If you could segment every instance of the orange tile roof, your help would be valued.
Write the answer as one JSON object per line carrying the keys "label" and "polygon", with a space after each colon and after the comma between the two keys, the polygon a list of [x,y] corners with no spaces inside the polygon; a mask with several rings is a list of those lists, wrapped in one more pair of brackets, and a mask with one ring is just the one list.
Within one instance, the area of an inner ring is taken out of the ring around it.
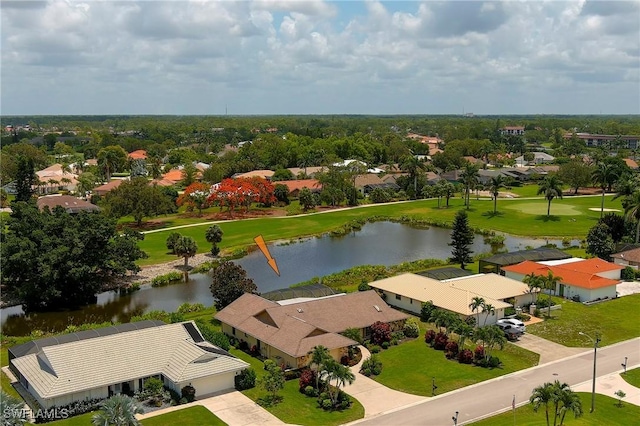
{"label": "orange tile roof", "polygon": [[[162,179],[165,180],[175,182],[173,183],[180,182],[183,178],[183,171],[179,169],[171,169],[170,171],[162,175]],[[198,170],[196,174],[196,179],[200,179],[202,176],[202,172]]]}
{"label": "orange tile roof", "polygon": [[144,150],[137,150],[128,154],[129,158],[134,159],[146,159],[147,157],[147,152]]}
{"label": "orange tile roof", "polygon": [[94,188],[92,191],[94,193],[102,195],[118,187],[124,181],[121,179],[116,179]]}
{"label": "orange tile roof", "polygon": [[567,284],[577,287],[589,289],[596,289],[611,286],[619,283],[621,281],[613,279],[606,278],[596,275],[596,273],[623,269],[622,266],[613,264],[597,258],[551,266],[544,265],[531,261],[525,261],[518,264],[502,267],[503,270],[520,274],[527,275],[532,273],[536,275],[547,275],[550,270],[556,276],[561,277],[561,282]]}
{"label": "orange tile roof", "polygon": [[630,158],[625,158],[624,161],[629,168],[636,169],[638,168],[638,165],[636,161]]}
{"label": "orange tile roof", "polygon": [[295,180],[279,181],[273,182],[273,184],[282,184],[287,186],[289,192],[293,192],[293,191],[302,189],[302,188],[306,187],[311,190],[319,188],[321,186],[318,180],[314,179],[303,179],[299,180]]}

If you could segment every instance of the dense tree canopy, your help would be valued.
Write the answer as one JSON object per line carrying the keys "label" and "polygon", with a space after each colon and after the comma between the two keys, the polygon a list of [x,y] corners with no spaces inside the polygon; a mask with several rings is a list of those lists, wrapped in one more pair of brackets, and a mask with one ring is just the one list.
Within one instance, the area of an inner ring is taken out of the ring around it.
{"label": "dense tree canopy", "polygon": [[212,270],[212,283],[210,287],[212,293],[215,300],[216,309],[221,310],[245,293],[256,293],[257,287],[252,279],[248,278],[244,269],[240,266],[228,261],[224,261]]}
{"label": "dense tree canopy", "polygon": [[175,206],[170,198],[164,192],[161,188],[154,184],[150,184],[146,178],[135,178],[129,181],[125,181],[115,189],[106,194],[101,205],[104,207],[107,214],[118,218],[129,215],[133,216],[138,226],[140,226],[144,217],[150,217],[173,212],[175,210]]}
{"label": "dense tree canopy", "polygon": [[7,222],[7,229],[1,249],[0,263],[2,271],[2,282],[10,293],[23,303],[28,310],[74,307],[90,302],[109,277],[125,275],[128,271],[139,271],[135,261],[147,255],[137,247],[137,241],[144,237],[140,234],[129,232],[118,234],[115,221],[101,214],[84,212],[72,215],[59,208],[40,212],[34,204],[18,202],[12,205],[13,212]]}

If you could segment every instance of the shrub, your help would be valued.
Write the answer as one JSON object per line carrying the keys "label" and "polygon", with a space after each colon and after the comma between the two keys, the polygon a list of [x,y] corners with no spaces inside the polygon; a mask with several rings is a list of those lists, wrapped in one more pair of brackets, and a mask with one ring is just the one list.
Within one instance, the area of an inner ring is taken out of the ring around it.
{"label": "shrub", "polygon": [[177,312],[182,314],[194,312],[197,312],[205,309],[205,306],[201,303],[196,303],[192,304],[188,303],[183,303],[183,304],[179,306]]}
{"label": "shrub", "polygon": [[365,281],[367,280],[363,280],[359,285],[358,287],[358,291],[366,291],[371,290],[371,288],[367,282]]}
{"label": "shrub", "polygon": [[504,311],[504,316],[508,316],[515,315],[516,311],[514,307],[506,307]]}
{"label": "shrub", "polygon": [[214,329],[212,325],[205,320],[199,317],[195,322],[202,334],[205,339],[215,345],[226,351],[230,350],[230,345],[229,338],[223,333]]}
{"label": "shrub", "polygon": [[321,403],[321,407],[325,410],[330,410],[334,407],[333,406],[331,399],[323,399]]}
{"label": "shrub", "polygon": [[418,337],[420,331],[419,329],[419,325],[416,319],[414,318],[409,318],[405,323],[403,328],[403,332],[406,337],[413,338]]}
{"label": "shrub", "polygon": [[188,402],[193,402],[195,399],[196,391],[194,387],[189,385],[187,385],[181,389],[181,393],[182,397],[187,399]]}
{"label": "shrub", "polygon": [[170,323],[177,323],[185,321],[185,318],[183,314],[177,312],[173,312],[169,314],[169,319]]}
{"label": "shrub", "polygon": [[318,391],[312,386],[306,386],[304,389],[304,394],[309,397],[314,397],[318,396]]}
{"label": "shrub", "polygon": [[382,364],[376,355],[372,355],[364,361],[361,367],[360,372],[366,376],[379,375],[382,371]]}
{"label": "shrub", "polygon": [[187,404],[189,402],[188,399],[183,397],[184,398],[180,398],[179,402],[178,400],[179,405]]}
{"label": "shrub", "polygon": [[445,349],[445,354],[446,358],[451,359],[456,357],[457,355],[459,350],[457,342],[453,341],[450,341],[446,344]]}
{"label": "shrub", "polygon": [[147,395],[153,396],[162,393],[163,389],[163,381],[154,377],[152,377],[144,381],[144,390]]}
{"label": "shrub", "polygon": [[180,272],[175,271],[162,275],[158,276],[152,279],[152,287],[158,287],[181,281],[184,275]]}
{"label": "shrub", "polygon": [[499,358],[495,356],[491,356],[488,361],[487,364],[489,368],[496,368],[500,366],[501,362]]}
{"label": "shrub", "polygon": [[375,345],[370,348],[370,352],[373,354],[379,353],[381,351],[381,347],[376,345]]}
{"label": "shrub", "polygon": [[448,341],[448,337],[445,333],[441,332],[438,332],[435,337],[433,344],[434,349],[440,350],[444,350],[446,346]]}
{"label": "shrub", "polygon": [[621,272],[621,279],[626,281],[630,281],[635,279],[636,274],[636,270],[630,266],[626,266]]}
{"label": "shrub", "polygon": [[309,369],[304,369],[301,373],[299,380],[299,388],[302,393],[308,386],[315,387],[316,381],[316,371]]}
{"label": "shrub", "polygon": [[288,371],[284,371],[284,375],[285,381],[296,380],[294,379],[299,379],[300,375],[300,372],[297,370],[286,370]]}
{"label": "shrub", "polygon": [[251,354],[256,355],[258,353],[258,349],[256,345],[253,345],[250,350]]}
{"label": "shrub", "polygon": [[249,348],[248,343],[246,341],[242,340],[239,342],[238,349],[245,351],[247,351]]}
{"label": "shrub", "polygon": [[242,370],[240,374],[235,377],[235,388],[240,391],[248,389],[255,387],[256,381],[256,375],[255,371],[251,368],[247,368]]}
{"label": "shrub", "polygon": [[521,321],[525,322],[530,320],[531,316],[523,313],[515,315],[515,318]]}
{"label": "shrub", "polygon": [[464,349],[458,353],[458,360],[460,363],[467,364],[471,364],[473,360],[473,352],[468,349]]}
{"label": "shrub", "polygon": [[391,336],[392,341],[395,340],[401,340],[405,338],[405,333],[402,331],[396,331],[392,333]]}
{"label": "shrub", "polygon": [[385,342],[389,342],[391,339],[391,330],[389,324],[378,321],[371,325],[371,339],[375,344],[379,345]]}
{"label": "shrub", "polygon": [[347,355],[342,355],[341,358],[340,363],[343,365],[348,365],[350,360],[349,356]]}
{"label": "shrub", "polygon": [[433,342],[435,338],[436,334],[434,330],[427,330],[425,334],[425,342],[433,346]]}
{"label": "shrub", "polygon": [[341,334],[348,338],[358,342],[362,344],[362,339],[360,330],[356,328],[348,328]]}
{"label": "shrub", "polygon": [[474,359],[476,362],[484,359],[485,354],[484,347],[479,345],[475,348],[474,353]]}
{"label": "shrub", "polygon": [[382,342],[382,349],[388,349],[390,345],[390,342],[388,341],[384,341],[386,342]]}
{"label": "shrub", "polygon": [[427,301],[429,302],[423,302],[421,306],[420,319],[424,322],[429,322],[432,314],[435,309],[435,307],[431,301]]}

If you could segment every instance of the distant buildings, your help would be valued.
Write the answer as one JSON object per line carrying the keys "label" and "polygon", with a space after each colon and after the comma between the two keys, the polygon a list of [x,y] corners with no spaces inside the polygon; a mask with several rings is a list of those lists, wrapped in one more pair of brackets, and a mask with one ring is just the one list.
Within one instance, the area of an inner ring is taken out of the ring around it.
{"label": "distant buildings", "polygon": [[511,135],[520,136],[524,135],[525,131],[525,127],[523,126],[506,126],[501,129],[500,130],[501,134],[506,135]]}
{"label": "distant buildings", "polygon": [[[595,147],[606,146],[608,145],[614,148],[637,149],[640,145],[640,136],[626,135],[609,135],[585,133],[576,133],[575,136],[585,142],[586,147]],[[565,139],[571,139],[575,135],[572,133],[566,133],[564,136]]]}

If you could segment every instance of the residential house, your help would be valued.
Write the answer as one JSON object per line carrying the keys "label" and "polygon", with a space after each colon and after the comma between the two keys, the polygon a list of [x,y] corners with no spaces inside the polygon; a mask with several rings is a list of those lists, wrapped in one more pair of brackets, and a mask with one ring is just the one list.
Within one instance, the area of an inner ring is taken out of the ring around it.
{"label": "residential house", "polygon": [[197,396],[234,389],[234,377],[250,365],[205,340],[194,322],[166,324],[160,321],[141,321],[36,340],[9,348],[9,366],[16,376],[23,391],[30,393],[40,406],[45,409],[67,405],[77,401],[106,398],[118,393],[130,393],[142,390],[147,379],[154,377],[163,381],[164,385],[179,393],[184,386],[194,386]]}
{"label": "residential house", "polygon": [[525,131],[525,127],[523,126],[506,126],[501,129],[500,130],[501,134],[506,135],[515,135],[520,136],[524,135]]}
{"label": "residential house", "polygon": [[355,188],[363,194],[369,194],[373,189],[377,188],[381,188],[385,189],[389,188],[395,190],[399,189],[398,185],[393,182],[386,182],[381,179],[377,174],[368,173],[363,175],[357,175],[354,180]]}
{"label": "residential house", "polygon": [[612,260],[614,264],[619,265],[625,267],[629,266],[637,270],[640,266],[640,247],[631,249],[616,253],[611,255]]}
{"label": "residential house", "polygon": [[224,333],[246,343],[260,353],[262,357],[274,360],[277,364],[296,369],[309,365],[308,353],[316,346],[321,345],[327,347],[332,357],[338,361],[356,342],[339,334],[350,328],[358,329],[363,337],[367,337],[371,334],[370,326],[377,321],[390,324],[392,330],[400,330],[408,316],[388,306],[374,290],[362,292],[335,295],[297,303],[274,302],[253,294],[246,293],[216,314],[215,318],[221,322]]}
{"label": "residential house", "polygon": [[306,187],[312,192],[320,192],[323,186],[315,179],[301,179],[299,180],[292,180],[278,181],[273,184],[282,184],[288,187],[289,195],[290,197],[297,198],[299,195],[300,190]]}
{"label": "residential house", "polygon": [[[626,135],[608,135],[584,133],[576,133],[576,137],[581,140],[584,141],[587,147],[591,147],[608,146],[612,148],[616,148],[636,149],[640,147],[640,136]],[[564,136],[565,139],[570,139],[573,137],[573,133],[566,133]]]}
{"label": "residential house", "polygon": [[64,208],[66,212],[73,214],[81,212],[81,211],[94,212],[100,211],[99,207],[87,201],[68,195],[50,195],[48,196],[43,196],[38,198],[37,203],[38,208],[42,211],[47,206],[51,212],[57,206]]}
{"label": "residential house", "polygon": [[514,265],[502,267],[508,277],[522,281],[526,275],[532,274],[546,276],[550,272],[555,276],[560,277],[559,282],[553,292],[561,297],[570,298],[582,301],[591,301],[617,297],[616,285],[620,283],[620,272],[625,267],[596,258],[587,259],[572,258],[562,260],[537,262],[527,261]]}
{"label": "residential house", "polygon": [[99,196],[103,196],[107,193],[116,188],[120,186],[124,180],[122,179],[113,179],[113,180],[97,187],[93,188],[92,193]]}
{"label": "residential house", "polygon": [[318,174],[326,172],[327,168],[323,166],[311,166],[307,167],[296,167],[288,168],[288,170],[292,172],[293,176],[300,178],[315,178]]}
{"label": "residential house", "polygon": [[522,167],[527,165],[536,164],[544,164],[553,162],[555,159],[555,157],[551,155],[544,152],[533,152],[534,158],[530,161],[525,161],[524,155],[520,156],[515,159],[517,166]]}
{"label": "residential house", "polygon": [[[174,168],[170,170],[162,175],[162,179],[168,181],[173,182],[174,185],[180,182],[184,179],[183,172],[184,166],[179,166],[178,168]],[[195,176],[196,180],[200,180],[202,177],[202,171],[196,168],[196,172]]]}
{"label": "residential house", "polygon": [[136,150],[128,154],[128,158],[131,160],[146,160],[147,158],[147,152],[144,150]]}
{"label": "residential house", "polygon": [[639,167],[638,164],[635,159],[628,158],[624,158],[626,159],[623,159],[625,163],[630,169],[635,170],[637,171]]}
{"label": "residential house", "polygon": [[259,177],[270,181],[275,172],[271,170],[253,170],[253,171],[242,173],[237,173],[232,176],[232,178],[248,178]]}
{"label": "residential house", "polygon": [[573,256],[554,248],[541,247],[534,249],[503,253],[500,253],[487,258],[480,259],[479,264],[479,272],[484,273],[493,273],[505,275],[505,272],[501,269],[506,266],[513,265],[526,261],[542,261],[559,260],[571,258]]}
{"label": "residential house", "polygon": [[37,179],[42,183],[39,188],[43,194],[60,191],[75,191],[77,187],[78,181],[77,182],[78,175],[74,173],[64,170],[62,165],[57,163],[36,172]]}
{"label": "residential house", "polygon": [[[464,320],[470,317],[478,318],[481,325],[488,325],[495,324],[497,320],[504,317],[504,309],[514,306],[510,303],[506,303],[504,299],[519,298],[517,303],[524,304],[533,296],[526,293],[528,286],[495,274],[477,275],[441,281],[428,277],[410,273],[403,274],[369,283],[371,287],[381,292],[386,301],[391,305],[419,315],[421,310],[422,303],[431,302],[434,306],[454,313]],[[485,303],[492,305],[496,312],[472,310],[470,306],[474,297],[484,298]]]}

